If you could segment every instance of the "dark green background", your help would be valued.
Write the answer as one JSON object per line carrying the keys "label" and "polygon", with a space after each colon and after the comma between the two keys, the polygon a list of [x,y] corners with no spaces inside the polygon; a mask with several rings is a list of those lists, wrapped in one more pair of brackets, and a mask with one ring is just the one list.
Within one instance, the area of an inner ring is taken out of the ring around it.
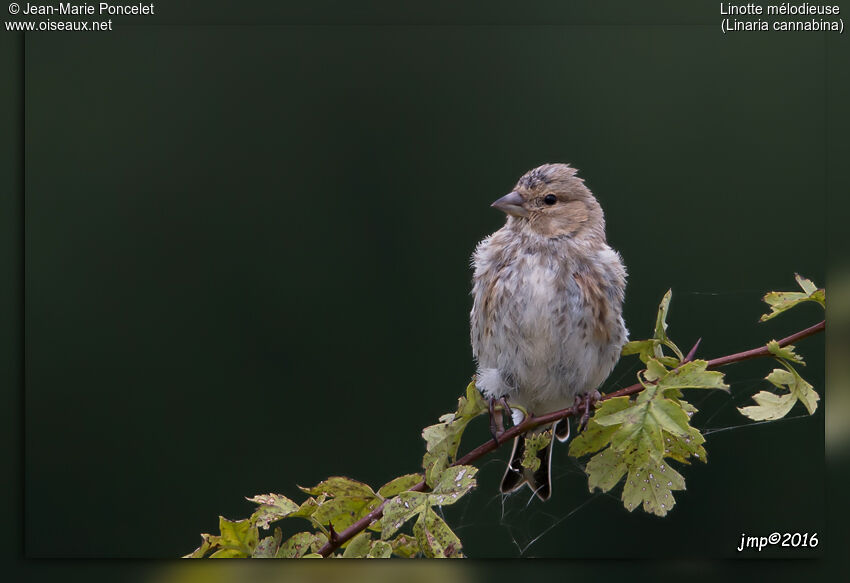
{"label": "dark green background", "polygon": [[[173,557],[193,550],[203,532],[215,530],[218,514],[240,519],[251,512],[243,497],[272,490],[299,497],[295,484],[309,485],[335,473],[375,484],[417,469],[423,447],[418,430],[451,409],[474,369],[468,343],[469,257],[476,242],[504,221],[488,204],[508,191],[521,173],[545,161],[568,161],[578,167],[607,212],[609,241],[623,256],[630,272],[625,315],[634,339],[649,335],[656,304],[668,286],[674,289],[670,334],[684,346],[702,336],[705,357],[741,350],[804,327],[822,316],[812,305],[763,325],[756,323],[764,290],[792,288],[794,270],[823,282],[827,82],[823,35],[721,35],[713,4],[703,25],[581,21],[573,25],[384,25],[200,26],[126,26],[110,35],[29,35],[26,44],[26,274],[25,555],[32,557]],[[525,554],[554,557],[733,557],[741,534],[821,531],[824,524],[822,414],[814,417],[708,435],[709,465],[684,469],[689,488],[666,520],[626,511],[615,497],[599,496],[545,533]],[[472,557],[518,556],[518,548],[587,501],[586,481],[563,447],[556,454],[555,497],[543,506],[521,494],[502,502],[495,493],[505,454],[483,463],[477,492],[446,514]],[[735,396],[709,395],[695,421],[701,428],[746,425],[732,405],[746,403],[772,365],[756,361],[729,370]],[[799,346],[810,362],[805,375],[817,388],[823,385],[823,341],[816,337]],[[628,360],[611,376],[617,387],[633,381],[636,365]],[[466,437],[469,446],[487,438],[483,422]],[[773,556],[817,556],[782,551]]]}

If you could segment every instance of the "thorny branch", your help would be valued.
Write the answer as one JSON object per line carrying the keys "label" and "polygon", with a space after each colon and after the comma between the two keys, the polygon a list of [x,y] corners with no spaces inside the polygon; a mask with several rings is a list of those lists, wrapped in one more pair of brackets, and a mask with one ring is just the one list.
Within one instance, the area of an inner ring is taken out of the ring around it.
{"label": "thorny branch", "polygon": [[[578,407],[575,406],[539,416],[530,415],[519,424],[510,428],[495,439],[491,439],[464,455],[450,466],[467,465],[479,459],[515,437],[537,427],[570,417],[580,412]],[[382,516],[387,499],[371,512],[329,540],[319,551],[322,556],[326,557]],[[766,345],[753,349],[709,360],[706,368],[715,368],[742,361],[772,355]],[[825,330],[825,320],[778,341],[781,348]],[[596,402],[600,402],[613,398],[635,394],[645,389],[642,384],[638,383],[603,395]],[[693,359],[700,342],[699,339],[682,362],[688,362]],[[408,490],[423,492],[427,487],[424,479]]]}

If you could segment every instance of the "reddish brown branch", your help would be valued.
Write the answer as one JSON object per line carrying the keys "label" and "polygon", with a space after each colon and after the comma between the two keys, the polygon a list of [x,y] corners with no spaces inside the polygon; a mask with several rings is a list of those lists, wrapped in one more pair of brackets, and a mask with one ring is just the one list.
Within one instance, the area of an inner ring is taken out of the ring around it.
{"label": "reddish brown branch", "polygon": [[[708,367],[712,368],[726,365],[732,363],[771,355],[766,345],[761,347],[727,356],[721,357],[708,361]],[[819,323],[778,341],[779,346],[783,347],[825,330],[825,320]]]}
{"label": "reddish brown branch", "polygon": [[[467,453],[450,466],[470,464],[517,436],[537,427],[567,418],[578,413],[578,408],[571,407],[537,417],[530,415],[518,425],[513,426],[495,439],[491,439]],[[319,550],[319,554],[326,557],[382,516],[387,499],[371,512],[341,532]],[[714,368],[755,358],[771,356],[767,346],[757,348],[709,360],[706,367]],[[825,327],[825,320],[817,324],[789,336],[778,341],[779,346],[783,347],[823,331]],[[598,402],[613,398],[635,394],[643,390],[644,386],[638,383],[616,391],[602,395]],[[428,488],[424,479],[408,490],[413,491],[424,491]],[[689,352],[682,363],[692,361],[701,338]]]}

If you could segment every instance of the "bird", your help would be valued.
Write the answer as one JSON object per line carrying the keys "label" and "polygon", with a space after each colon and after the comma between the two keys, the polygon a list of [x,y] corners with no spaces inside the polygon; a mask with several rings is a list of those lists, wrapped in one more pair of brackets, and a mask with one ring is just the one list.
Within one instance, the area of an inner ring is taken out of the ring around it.
{"label": "bird", "polygon": [[[509,193],[490,205],[508,215],[504,226],[479,242],[472,256],[473,277],[470,334],[476,367],[475,384],[484,396],[490,399],[491,413],[497,399],[509,406],[514,425],[525,419],[520,407],[531,415],[540,415],[572,406],[584,398],[586,412],[599,396],[597,390],[615,366],[629,335],[622,315],[627,273],[621,256],[607,244],[603,210],[593,194],[569,163],[544,164],[525,173]],[[510,461],[499,490],[507,494],[527,484],[542,501],[551,496],[551,442],[536,453],[541,463],[535,472],[522,467],[526,436],[515,437]],[[551,429],[561,442],[569,439],[569,419],[533,430],[533,434]]]}

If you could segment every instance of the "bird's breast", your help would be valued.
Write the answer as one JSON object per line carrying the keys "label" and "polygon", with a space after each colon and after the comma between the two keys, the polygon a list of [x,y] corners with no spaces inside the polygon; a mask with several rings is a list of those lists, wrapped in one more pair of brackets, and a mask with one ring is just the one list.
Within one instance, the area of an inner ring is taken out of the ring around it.
{"label": "bird's breast", "polygon": [[607,289],[614,282],[592,263],[581,262],[555,253],[531,253],[503,248],[497,254],[477,253],[472,320],[473,346],[481,370],[497,370],[504,383],[523,393],[532,389],[539,399],[555,399],[593,389],[606,377],[626,336],[619,310],[621,298]]}

